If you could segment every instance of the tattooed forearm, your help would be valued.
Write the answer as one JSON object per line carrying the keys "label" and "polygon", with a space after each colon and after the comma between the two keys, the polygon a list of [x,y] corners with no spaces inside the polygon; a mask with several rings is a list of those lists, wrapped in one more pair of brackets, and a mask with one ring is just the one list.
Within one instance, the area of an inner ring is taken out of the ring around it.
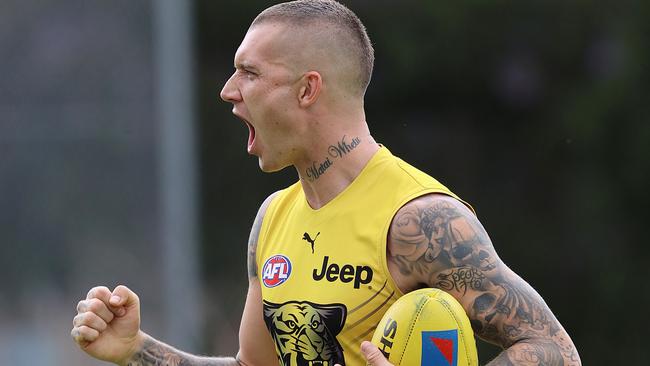
{"label": "tattooed forearm", "polygon": [[142,347],[130,360],[126,362],[126,366],[240,366],[239,362],[233,358],[214,358],[198,357],[185,353],[163,343],[150,338],[146,338]]}
{"label": "tattooed forearm", "polygon": [[528,342],[521,342],[511,347],[491,362],[486,365],[491,366],[512,366],[519,365],[523,366],[544,365],[564,365],[564,359],[557,345],[551,342],[540,341],[536,343]]}
{"label": "tattooed forearm", "polygon": [[409,283],[415,283],[419,286],[434,287],[442,289],[453,295],[464,307],[470,319],[475,332],[479,337],[508,349],[498,360],[520,365],[580,365],[579,357],[571,340],[538,293],[522,279],[504,265],[498,257],[487,234],[472,212],[461,203],[451,198],[437,195],[428,195],[415,200],[400,209],[393,220],[389,234],[389,261]]}

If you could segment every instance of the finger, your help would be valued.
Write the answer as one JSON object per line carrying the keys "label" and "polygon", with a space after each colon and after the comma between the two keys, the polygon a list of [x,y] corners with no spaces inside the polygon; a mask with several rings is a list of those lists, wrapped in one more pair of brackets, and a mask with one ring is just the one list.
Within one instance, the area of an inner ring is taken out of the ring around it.
{"label": "finger", "polygon": [[[107,323],[111,322],[116,314],[112,311],[109,308],[104,302],[96,298],[92,298],[94,299],[83,300],[78,303],[77,308],[78,313],[80,314],[88,312],[91,312],[97,315],[101,318]],[[117,309],[116,311],[118,316],[120,312],[124,312],[124,309]]]}
{"label": "finger", "polygon": [[139,305],[139,299],[137,295],[127,287],[123,285],[119,285],[113,290],[112,295],[110,299],[110,305],[115,306],[122,306],[126,307],[128,306]]}
{"label": "finger", "polygon": [[92,342],[98,338],[100,333],[96,330],[85,326],[79,326],[81,327],[76,327],[72,329],[71,334],[72,338],[79,344],[83,344],[85,342]]}
{"label": "finger", "polygon": [[73,322],[73,327],[87,326],[100,332],[107,328],[107,323],[100,317],[96,314],[91,312],[85,312],[78,315],[74,317]]}
{"label": "finger", "polygon": [[379,349],[373,344],[367,341],[363,341],[361,345],[361,350],[368,363],[369,366],[392,366],[386,359]]}
{"label": "finger", "polygon": [[109,299],[111,295],[111,291],[105,286],[98,286],[91,288],[88,293],[86,299],[97,298],[104,300],[108,303],[108,299]]}
{"label": "finger", "polygon": [[96,298],[100,300],[105,303],[108,307],[108,309],[116,315],[120,316],[124,315],[125,311],[122,307],[111,305],[110,301],[112,294],[108,288],[104,286],[98,286],[93,288],[89,291],[87,295],[87,299],[91,299]]}

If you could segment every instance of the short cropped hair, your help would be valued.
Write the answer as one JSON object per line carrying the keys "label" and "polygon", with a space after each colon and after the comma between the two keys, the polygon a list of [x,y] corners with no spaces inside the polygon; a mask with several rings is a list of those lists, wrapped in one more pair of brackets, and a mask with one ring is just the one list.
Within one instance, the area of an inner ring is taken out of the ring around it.
{"label": "short cropped hair", "polygon": [[355,13],[337,1],[331,0],[298,0],[277,4],[268,8],[259,14],[252,23],[250,27],[268,22],[281,22],[292,26],[305,27],[320,23],[328,26],[332,26],[344,36],[337,40],[345,48],[351,50],[351,55],[358,66],[358,79],[354,83],[358,88],[357,92],[363,95],[369,84],[374,66],[374,50],[364,25]]}

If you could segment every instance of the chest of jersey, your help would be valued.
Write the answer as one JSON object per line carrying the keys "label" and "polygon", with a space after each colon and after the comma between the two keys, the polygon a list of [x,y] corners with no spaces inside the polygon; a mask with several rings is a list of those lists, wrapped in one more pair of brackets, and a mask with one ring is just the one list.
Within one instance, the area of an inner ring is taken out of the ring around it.
{"label": "chest of jersey", "polygon": [[432,178],[427,185],[413,178],[413,172],[406,171],[387,150],[382,149],[368,164],[354,182],[333,200],[319,210],[309,207],[299,184],[289,187],[276,197],[267,210],[263,223],[256,257],[264,304],[264,319],[274,341],[282,365],[300,366],[305,365],[366,365],[358,350],[361,342],[369,339],[384,313],[401,294],[393,282],[386,265],[386,242],[391,219],[399,207],[412,198],[428,192],[449,192]]}
{"label": "chest of jersey", "polygon": [[327,361],[330,366],[339,363],[348,365],[363,364],[356,352],[347,352],[348,348],[358,348],[360,342],[370,337],[385,310],[397,297],[389,283],[381,262],[379,230],[362,230],[363,227],[379,227],[384,224],[372,215],[353,214],[352,210],[340,209],[341,215],[326,215],[304,212],[295,207],[286,209],[267,234],[259,262],[260,266],[259,272],[264,302],[265,319],[275,341],[284,365],[310,365],[309,361]]}

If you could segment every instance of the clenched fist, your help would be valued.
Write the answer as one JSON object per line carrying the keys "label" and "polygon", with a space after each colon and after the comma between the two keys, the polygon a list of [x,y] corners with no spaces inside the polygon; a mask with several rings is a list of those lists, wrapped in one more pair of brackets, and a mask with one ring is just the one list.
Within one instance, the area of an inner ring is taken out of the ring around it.
{"label": "clenched fist", "polygon": [[80,348],[93,357],[106,361],[123,364],[140,348],[145,336],[140,330],[140,306],[138,296],[125,286],[119,285],[112,292],[106,287],[102,286],[93,288],[89,291],[85,300],[81,300],[77,306],[78,314],[74,317],[71,335]]}

